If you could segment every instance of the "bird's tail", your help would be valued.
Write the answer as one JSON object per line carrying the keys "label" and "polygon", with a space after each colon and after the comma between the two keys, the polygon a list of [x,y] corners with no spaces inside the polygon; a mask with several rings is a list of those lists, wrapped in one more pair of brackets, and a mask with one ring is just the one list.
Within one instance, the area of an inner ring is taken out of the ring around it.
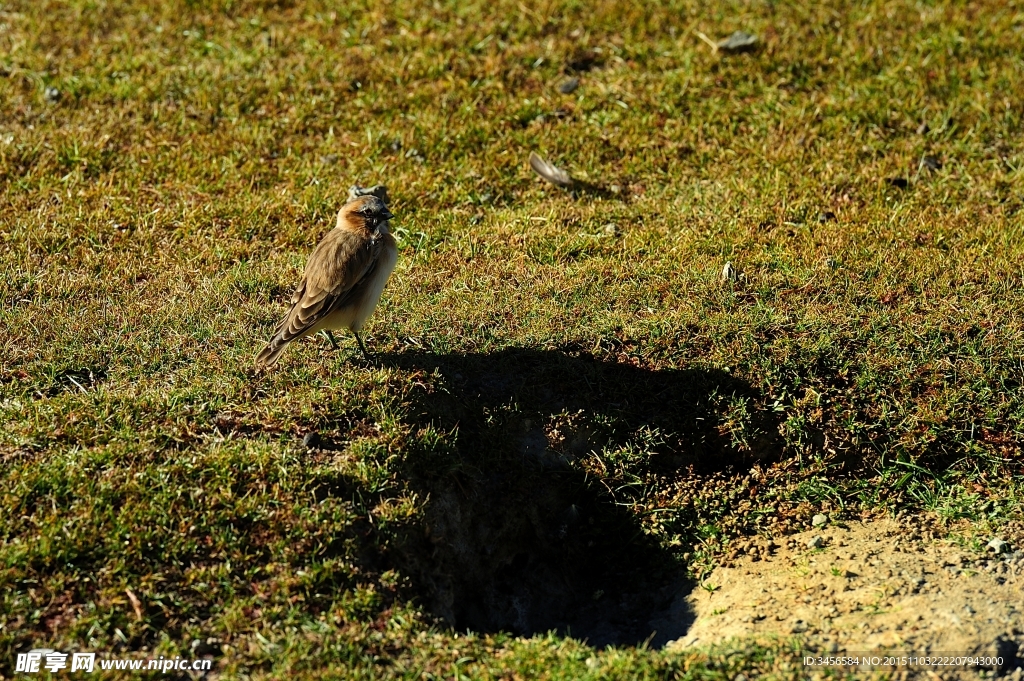
{"label": "bird's tail", "polygon": [[276,335],[271,340],[260,352],[255,359],[255,363],[257,367],[269,367],[275,364],[288,345],[288,342],[281,339],[280,335]]}

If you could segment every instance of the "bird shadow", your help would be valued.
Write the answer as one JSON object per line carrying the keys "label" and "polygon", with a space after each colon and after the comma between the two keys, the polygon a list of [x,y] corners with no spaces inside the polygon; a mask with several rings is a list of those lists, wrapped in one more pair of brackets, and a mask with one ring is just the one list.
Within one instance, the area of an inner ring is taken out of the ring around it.
{"label": "bird shadow", "polygon": [[[411,386],[405,419],[416,438],[396,470],[425,506],[414,522],[389,529],[385,563],[408,577],[414,594],[432,615],[458,630],[526,635],[551,631],[585,640],[594,646],[645,644],[657,648],[685,634],[692,620],[685,598],[692,589],[682,559],[646,532],[625,487],[655,476],[666,478],[706,474],[769,459],[780,454],[777,422],[751,385],[717,369],[650,370],[625,363],[598,359],[574,350],[509,349],[495,352],[455,354],[409,351],[379,356],[379,362],[407,373]],[[736,428],[746,428],[747,446],[737,445]],[[601,475],[601,466],[618,472]],[[607,485],[617,479],[620,489]]]}

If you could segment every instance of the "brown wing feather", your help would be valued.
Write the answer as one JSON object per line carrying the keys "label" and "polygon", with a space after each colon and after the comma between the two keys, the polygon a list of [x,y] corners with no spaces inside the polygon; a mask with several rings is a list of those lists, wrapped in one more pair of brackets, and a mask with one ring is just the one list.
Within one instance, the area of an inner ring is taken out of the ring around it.
{"label": "brown wing feather", "polygon": [[380,245],[364,235],[351,230],[335,229],[325,237],[310,256],[303,278],[291,299],[292,307],[278,325],[271,340],[256,358],[257,365],[269,365],[275,362],[289,342],[301,337],[327,316],[348,303],[352,292],[374,270],[380,250]]}

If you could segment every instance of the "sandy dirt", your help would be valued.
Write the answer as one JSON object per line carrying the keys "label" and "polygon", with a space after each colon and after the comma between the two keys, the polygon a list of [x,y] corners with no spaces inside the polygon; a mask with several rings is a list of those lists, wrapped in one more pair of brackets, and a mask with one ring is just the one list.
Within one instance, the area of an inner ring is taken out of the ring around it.
{"label": "sandy dirt", "polygon": [[[736,637],[801,637],[808,648],[822,655],[861,655],[888,651],[914,655],[1004,656],[1003,668],[996,672],[1008,678],[1024,678],[1024,670],[1019,668],[1024,657],[1024,557],[1019,541],[1010,541],[997,553],[990,547],[963,548],[948,540],[939,540],[918,521],[875,520],[837,526],[829,523],[775,542],[758,538],[732,552],[723,565],[712,572],[698,589],[676,599],[671,617],[696,617],[686,635],[669,644],[670,649],[712,644]],[[954,667],[925,672],[929,678],[979,678],[978,670]]]}

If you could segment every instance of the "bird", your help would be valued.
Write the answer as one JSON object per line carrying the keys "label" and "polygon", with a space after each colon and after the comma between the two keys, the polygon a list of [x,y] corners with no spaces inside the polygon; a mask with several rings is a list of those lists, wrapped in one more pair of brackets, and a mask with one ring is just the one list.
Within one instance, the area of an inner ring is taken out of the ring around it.
{"label": "bird", "polygon": [[386,191],[379,191],[374,194],[359,195],[345,204],[338,213],[336,227],[326,235],[309,256],[302,279],[291,297],[291,307],[277,326],[271,339],[255,358],[256,367],[268,367],[274,364],[292,341],[323,331],[335,349],[339,349],[331,330],[346,328],[352,331],[363,355],[367,360],[371,359],[359,333],[378,303],[387,282],[397,263],[397,244],[389,229],[389,221],[394,217],[380,195],[387,196]]}

